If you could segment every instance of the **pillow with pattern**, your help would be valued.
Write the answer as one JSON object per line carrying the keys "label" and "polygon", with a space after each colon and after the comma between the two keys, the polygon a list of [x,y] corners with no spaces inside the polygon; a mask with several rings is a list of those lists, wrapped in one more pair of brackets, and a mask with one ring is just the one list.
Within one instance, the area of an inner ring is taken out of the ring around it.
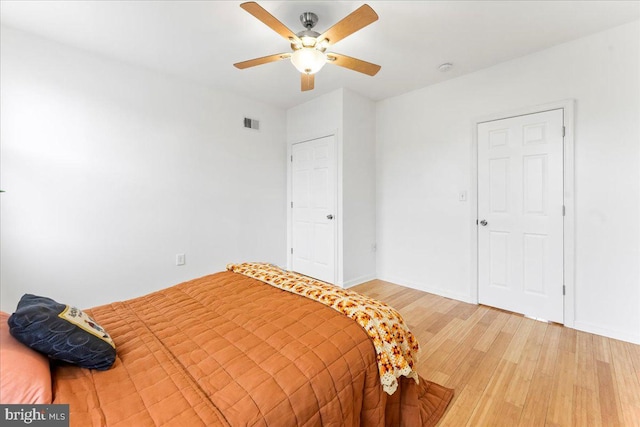
{"label": "pillow with pattern", "polygon": [[52,359],[71,363],[88,369],[107,370],[115,363],[116,352],[115,345],[108,333],[89,316],[77,308],[59,303],[49,298],[25,293],[18,304],[16,312],[11,315],[8,320],[11,335],[19,341],[35,350],[45,354]]}

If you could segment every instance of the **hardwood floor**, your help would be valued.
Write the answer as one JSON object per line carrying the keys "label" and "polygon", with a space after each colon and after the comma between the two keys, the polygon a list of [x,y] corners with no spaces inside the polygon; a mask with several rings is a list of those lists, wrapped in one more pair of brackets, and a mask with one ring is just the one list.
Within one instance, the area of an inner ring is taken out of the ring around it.
{"label": "hardwood floor", "polygon": [[484,306],[468,304],[374,279],[351,289],[387,303],[399,311],[419,341],[421,348],[417,370],[422,377],[454,389],[456,394],[439,426],[640,426],[640,346],[526,318],[520,315]]}

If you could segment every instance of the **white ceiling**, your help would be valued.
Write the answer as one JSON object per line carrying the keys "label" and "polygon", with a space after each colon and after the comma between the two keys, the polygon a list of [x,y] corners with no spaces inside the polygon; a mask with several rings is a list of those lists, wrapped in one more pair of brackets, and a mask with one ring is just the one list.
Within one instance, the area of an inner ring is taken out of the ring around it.
{"label": "white ceiling", "polygon": [[[289,42],[239,7],[240,1],[110,1],[2,0],[0,4],[0,21],[3,25],[36,34],[108,57],[158,70],[216,88],[227,90],[283,108],[288,108],[341,87],[349,88],[374,100],[380,100],[455,77],[638,19],[640,15],[640,1],[369,1],[380,20],[334,45],[329,50],[379,64],[383,69],[372,77],[329,64],[316,75],[315,91],[301,93],[299,74],[287,60],[242,70],[232,67],[233,63],[266,55],[290,51]],[[322,32],[364,3],[355,1],[258,1],[263,7],[296,33],[303,29],[298,18],[302,12],[312,11],[320,17],[315,29]],[[453,62],[454,68],[446,74],[437,70],[438,66],[445,62]]]}

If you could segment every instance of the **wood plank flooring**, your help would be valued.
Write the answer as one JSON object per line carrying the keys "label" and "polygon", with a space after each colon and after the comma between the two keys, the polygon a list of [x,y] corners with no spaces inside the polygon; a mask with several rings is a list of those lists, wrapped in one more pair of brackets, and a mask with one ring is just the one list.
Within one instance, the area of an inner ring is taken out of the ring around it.
{"label": "wood plank flooring", "polygon": [[456,394],[439,426],[577,426],[640,426],[640,346],[526,318],[519,315],[484,306],[468,304],[374,279],[351,289],[387,303],[400,312],[420,343],[421,349],[417,370],[422,377],[454,389]]}

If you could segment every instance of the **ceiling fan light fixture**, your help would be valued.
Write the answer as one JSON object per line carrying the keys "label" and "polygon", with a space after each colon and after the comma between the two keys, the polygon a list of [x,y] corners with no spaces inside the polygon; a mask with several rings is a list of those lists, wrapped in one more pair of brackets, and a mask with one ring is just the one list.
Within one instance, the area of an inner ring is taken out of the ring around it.
{"label": "ceiling fan light fixture", "polygon": [[326,54],[312,47],[304,47],[297,50],[291,55],[291,61],[298,71],[305,74],[315,74],[323,67],[327,60]]}
{"label": "ceiling fan light fixture", "polygon": [[302,47],[314,47],[316,44],[316,38],[312,36],[308,36],[306,35],[301,37],[300,38],[302,43]]}

